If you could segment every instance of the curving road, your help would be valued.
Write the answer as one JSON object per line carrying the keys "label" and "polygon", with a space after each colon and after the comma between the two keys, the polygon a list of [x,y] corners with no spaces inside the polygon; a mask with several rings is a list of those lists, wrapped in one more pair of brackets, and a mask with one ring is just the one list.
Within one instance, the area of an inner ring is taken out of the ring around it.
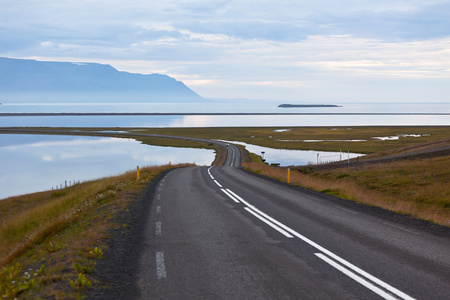
{"label": "curving road", "polygon": [[445,228],[431,229],[407,218],[347,201],[341,200],[253,175],[234,167],[240,165],[239,148],[230,144],[225,167],[192,167],[173,170],[160,181],[152,197],[145,233],[144,249],[139,260],[138,282],[139,298],[144,299],[383,299],[450,299],[450,246],[449,231]]}
{"label": "curving road", "polygon": [[[137,210],[138,238],[125,245],[110,245],[110,249],[125,248],[126,255],[118,259],[116,265],[109,268],[118,273],[107,298],[154,299],[450,299],[450,229],[356,203],[335,198],[251,174],[240,168],[240,149],[234,145],[213,141],[227,148],[227,159],[223,167],[191,167],[172,170],[143,196],[144,210]],[[99,291],[89,297],[105,299],[105,291]]]}

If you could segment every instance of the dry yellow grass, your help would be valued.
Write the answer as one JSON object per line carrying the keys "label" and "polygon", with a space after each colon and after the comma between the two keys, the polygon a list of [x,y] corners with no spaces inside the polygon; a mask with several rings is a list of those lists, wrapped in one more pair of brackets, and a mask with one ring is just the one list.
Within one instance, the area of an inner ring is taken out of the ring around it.
{"label": "dry yellow grass", "polygon": [[[450,205],[450,170],[444,166],[450,165],[450,157],[446,156],[439,158],[403,161],[377,165],[360,166],[358,171],[354,168],[349,169],[345,168],[323,171],[319,171],[305,174],[297,170],[291,170],[290,183],[343,198],[376,206],[418,218],[431,221],[449,227]],[[251,171],[283,181],[287,181],[287,169],[267,166],[259,163],[250,163],[246,166]]]}
{"label": "dry yellow grass", "polygon": [[[3,216],[0,228],[0,266],[4,265],[31,247],[47,236],[52,234],[71,224],[80,216],[88,212],[102,203],[115,198],[117,193],[124,189],[138,184],[135,172],[129,172],[119,176],[105,178],[75,185],[69,188],[64,189],[51,192],[49,198],[42,204],[39,200],[37,206],[31,205],[28,210],[18,210],[18,206],[27,203],[33,203],[32,199],[41,198],[41,193],[27,195],[9,198],[1,201],[0,212]],[[174,166],[163,166],[157,167],[141,168],[140,173],[142,182],[163,170]]]}
{"label": "dry yellow grass", "polygon": [[[27,211],[15,209],[11,218],[4,219],[0,226],[0,298],[13,299],[74,299],[83,298],[84,289],[97,282],[90,276],[102,252],[101,248],[106,247],[102,242],[109,230],[121,228],[127,224],[117,224],[112,220],[115,215],[128,212],[128,205],[137,199],[129,195],[138,195],[151,179],[164,170],[185,165],[164,166],[141,168],[139,181],[135,172],[129,172],[119,176],[105,178],[80,184],[63,190],[53,191],[52,195],[42,203],[31,206]],[[0,213],[27,202],[34,203],[35,196],[41,199],[42,193],[37,193],[1,200]],[[86,284],[85,288],[73,288],[81,284]],[[100,255],[94,251],[98,247]]]}

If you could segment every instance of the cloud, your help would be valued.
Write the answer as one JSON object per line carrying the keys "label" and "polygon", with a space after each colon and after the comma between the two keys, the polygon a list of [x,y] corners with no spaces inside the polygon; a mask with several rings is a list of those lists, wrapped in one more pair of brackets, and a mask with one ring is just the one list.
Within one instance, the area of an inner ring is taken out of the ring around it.
{"label": "cloud", "polygon": [[[206,97],[249,95],[253,98],[281,95],[295,95],[308,90],[305,81],[315,87],[319,83],[339,82],[342,87],[351,85],[355,77],[362,76],[368,81],[376,77],[414,79],[449,78],[450,0],[369,0],[353,1],[259,0],[170,0],[157,2],[140,0],[121,1],[89,0],[69,1],[3,0],[0,16],[0,56],[51,60],[106,63],[124,71],[143,73],[165,73],[195,86],[195,91]],[[448,90],[443,86],[438,86],[442,93]]]}

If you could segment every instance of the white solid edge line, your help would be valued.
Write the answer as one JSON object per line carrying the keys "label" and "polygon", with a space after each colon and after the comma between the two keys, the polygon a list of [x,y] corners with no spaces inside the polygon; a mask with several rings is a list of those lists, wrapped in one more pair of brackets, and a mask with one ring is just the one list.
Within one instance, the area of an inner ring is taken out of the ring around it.
{"label": "white solid edge line", "polygon": [[156,269],[158,280],[165,278],[166,278],[166,273],[164,261],[164,257],[163,252],[159,251],[157,252],[156,253]]}
{"label": "white solid edge line", "polygon": [[374,292],[380,296],[385,299],[391,300],[395,300],[398,298],[396,298],[377,287],[359,276],[347,269],[338,264],[324,255],[320,253],[315,253],[315,255],[338,270],[359,283],[370,290]]}
{"label": "white solid edge line", "polygon": [[252,206],[248,203],[243,199],[235,193],[229,189],[226,189],[227,191],[242,202],[246,204],[248,206]]}
{"label": "white solid edge line", "polygon": [[218,182],[216,181],[218,180],[213,180],[218,186],[222,188],[222,185]]}
{"label": "white solid edge line", "polygon": [[368,273],[356,266],[345,260],[328,250],[290,228],[267,215],[255,207],[244,200],[233,192],[231,190],[227,189],[231,194],[235,196],[244,204],[259,214],[263,216],[269,220],[285,230],[291,234],[295,236],[332,258],[356,272],[382,287],[391,292],[406,300],[414,300],[414,298],[395,288],[379,279]]}
{"label": "white solid edge line", "polygon": [[239,203],[239,200],[234,197],[224,189],[221,189],[222,193],[223,192],[230,198],[237,203]]}
{"label": "white solid edge line", "polygon": [[268,225],[282,234],[289,238],[293,238],[293,236],[287,232],[271,222],[263,217],[259,215],[248,207],[243,208],[246,210],[257,218],[259,219]]}
{"label": "white solid edge line", "polygon": [[413,298],[388,284],[368,273],[356,266],[338,256],[330,251],[326,249],[309,239],[305,237],[288,227],[283,224],[278,222],[273,222],[287,231],[296,236],[305,242],[339,262],[349,268],[356,272],[389,291],[393,293],[406,300],[413,300]]}

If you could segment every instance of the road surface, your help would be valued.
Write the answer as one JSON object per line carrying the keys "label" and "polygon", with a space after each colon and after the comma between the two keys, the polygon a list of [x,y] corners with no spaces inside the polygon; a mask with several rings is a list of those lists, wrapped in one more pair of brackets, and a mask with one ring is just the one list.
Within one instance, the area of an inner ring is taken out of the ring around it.
{"label": "road surface", "polygon": [[126,236],[115,236],[105,251],[104,263],[98,263],[97,272],[103,272],[109,287],[94,291],[88,296],[92,299],[344,299],[450,299],[450,229],[413,219],[393,213],[299,188],[252,174],[237,167],[241,166],[239,147],[215,140],[228,149],[224,167],[194,167],[174,169],[153,183],[134,209],[135,215]]}
{"label": "road surface", "polygon": [[374,213],[374,209],[354,203],[337,199],[249,174],[240,168],[239,149],[231,144],[228,148],[228,158],[224,167],[192,167],[173,170],[160,180],[151,196],[148,212],[149,217],[144,230],[143,248],[138,261],[136,298],[145,299],[450,299],[450,246],[449,231],[441,228],[435,232],[427,226],[423,229],[401,216],[384,212]]}

